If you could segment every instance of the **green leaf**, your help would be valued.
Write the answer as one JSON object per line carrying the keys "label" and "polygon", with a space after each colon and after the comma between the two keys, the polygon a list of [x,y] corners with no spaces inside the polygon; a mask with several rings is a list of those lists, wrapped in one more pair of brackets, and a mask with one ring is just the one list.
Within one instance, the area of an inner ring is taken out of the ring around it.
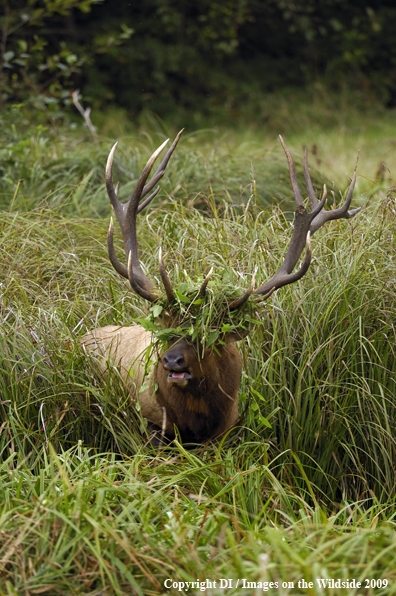
{"label": "green leaf", "polygon": [[190,298],[181,293],[177,290],[175,290],[175,294],[178,300],[183,303],[191,303],[191,302]]}
{"label": "green leaf", "polygon": [[262,401],[266,402],[267,400],[258,392],[252,388],[250,390],[252,394],[259,398]]}
{"label": "green leaf", "polygon": [[146,383],[143,383],[138,392],[139,394],[147,390],[148,388],[149,390],[149,382],[144,382]]}
{"label": "green leaf", "polygon": [[158,338],[161,341],[168,341],[173,337],[176,335],[180,335],[180,332],[178,332],[178,329],[172,328],[160,329],[156,328],[154,334],[154,336]]}
{"label": "green leaf", "polygon": [[129,27],[126,24],[122,23],[121,24],[122,33],[119,35],[120,39],[127,40],[132,36],[135,31],[134,29]]}
{"label": "green leaf", "polygon": [[134,320],[140,325],[147,331],[151,332],[155,332],[159,329],[158,328],[152,320],[148,318],[138,318]]}
{"label": "green leaf", "polygon": [[3,61],[5,62],[9,62],[14,58],[15,54],[13,51],[6,51],[3,57]]}
{"label": "green leaf", "polygon": [[219,331],[217,330],[210,330],[207,336],[206,346],[209,347],[218,339],[219,335]]}
{"label": "green leaf", "polygon": [[163,309],[162,305],[156,304],[150,308],[150,311],[154,314],[152,315],[156,318],[162,313]]}
{"label": "green leaf", "polygon": [[18,44],[21,51],[22,52],[27,52],[28,48],[28,45],[26,41],[21,39],[22,40],[18,40]]}
{"label": "green leaf", "polygon": [[266,427],[271,428],[272,428],[272,427],[268,420],[263,416],[259,416],[259,418],[260,422],[266,426]]}
{"label": "green leaf", "polygon": [[176,288],[176,291],[182,293],[180,294],[184,294],[188,288],[188,284],[183,282],[181,283],[179,283]]}

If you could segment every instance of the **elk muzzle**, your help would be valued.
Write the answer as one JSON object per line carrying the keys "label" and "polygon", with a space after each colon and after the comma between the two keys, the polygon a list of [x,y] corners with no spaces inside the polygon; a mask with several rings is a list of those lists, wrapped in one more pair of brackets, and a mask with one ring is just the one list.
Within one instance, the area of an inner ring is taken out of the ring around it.
{"label": "elk muzzle", "polygon": [[188,365],[188,351],[192,349],[184,339],[175,344],[166,352],[162,358],[162,365],[165,370],[169,371],[168,378],[168,383],[175,384],[180,387],[183,388],[187,386],[188,382],[192,377],[191,371]]}

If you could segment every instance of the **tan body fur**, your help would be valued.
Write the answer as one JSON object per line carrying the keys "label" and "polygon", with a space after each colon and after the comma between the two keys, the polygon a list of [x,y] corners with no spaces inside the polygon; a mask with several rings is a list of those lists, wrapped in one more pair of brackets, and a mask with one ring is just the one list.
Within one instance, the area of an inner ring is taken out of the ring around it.
{"label": "tan body fur", "polygon": [[[192,378],[188,381],[176,383],[169,379],[169,372],[163,366],[162,361],[163,355],[158,355],[158,363],[148,374],[149,388],[139,393],[140,388],[143,382],[146,351],[152,341],[152,335],[139,326],[121,327],[110,325],[87,333],[80,341],[86,350],[94,353],[102,370],[107,371],[109,364],[117,366],[123,379],[130,389],[132,395],[140,403],[142,415],[165,432],[168,438],[174,438],[174,425],[177,426],[183,440],[204,441],[220,435],[236,423],[238,416],[238,390],[241,373],[241,357],[234,343],[216,346],[217,353],[211,349],[206,350],[203,358],[198,359],[195,349],[184,340],[177,340],[176,345],[183,349],[187,368],[192,374]],[[159,387],[154,395],[155,383]]]}

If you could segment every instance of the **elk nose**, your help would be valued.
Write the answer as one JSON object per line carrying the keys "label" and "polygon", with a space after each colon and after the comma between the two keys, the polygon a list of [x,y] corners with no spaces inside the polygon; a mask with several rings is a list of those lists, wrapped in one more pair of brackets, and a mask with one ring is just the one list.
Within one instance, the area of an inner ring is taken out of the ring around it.
{"label": "elk nose", "polygon": [[168,370],[172,370],[176,371],[185,369],[186,365],[183,354],[176,352],[167,352],[163,357],[163,364],[164,368]]}

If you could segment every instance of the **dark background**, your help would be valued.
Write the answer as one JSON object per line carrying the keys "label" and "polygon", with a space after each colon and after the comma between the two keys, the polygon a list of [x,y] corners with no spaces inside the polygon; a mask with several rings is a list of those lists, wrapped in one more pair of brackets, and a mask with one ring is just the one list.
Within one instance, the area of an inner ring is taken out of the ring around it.
{"label": "dark background", "polygon": [[394,1],[357,0],[201,0],[197,1],[185,0],[75,0],[3,1],[1,19],[1,105],[19,102],[42,102],[46,109],[67,110],[71,91],[78,88],[86,101],[95,108],[121,107],[131,118],[149,109],[163,118],[182,112],[207,114],[220,113],[228,118],[236,118],[247,106],[253,114],[264,94],[287,93],[295,89],[313,90],[318,81],[331,93],[350,88],[359,101],[380,103],[388,108],[396,105],[396,48],[395,44],[396,6]]}

